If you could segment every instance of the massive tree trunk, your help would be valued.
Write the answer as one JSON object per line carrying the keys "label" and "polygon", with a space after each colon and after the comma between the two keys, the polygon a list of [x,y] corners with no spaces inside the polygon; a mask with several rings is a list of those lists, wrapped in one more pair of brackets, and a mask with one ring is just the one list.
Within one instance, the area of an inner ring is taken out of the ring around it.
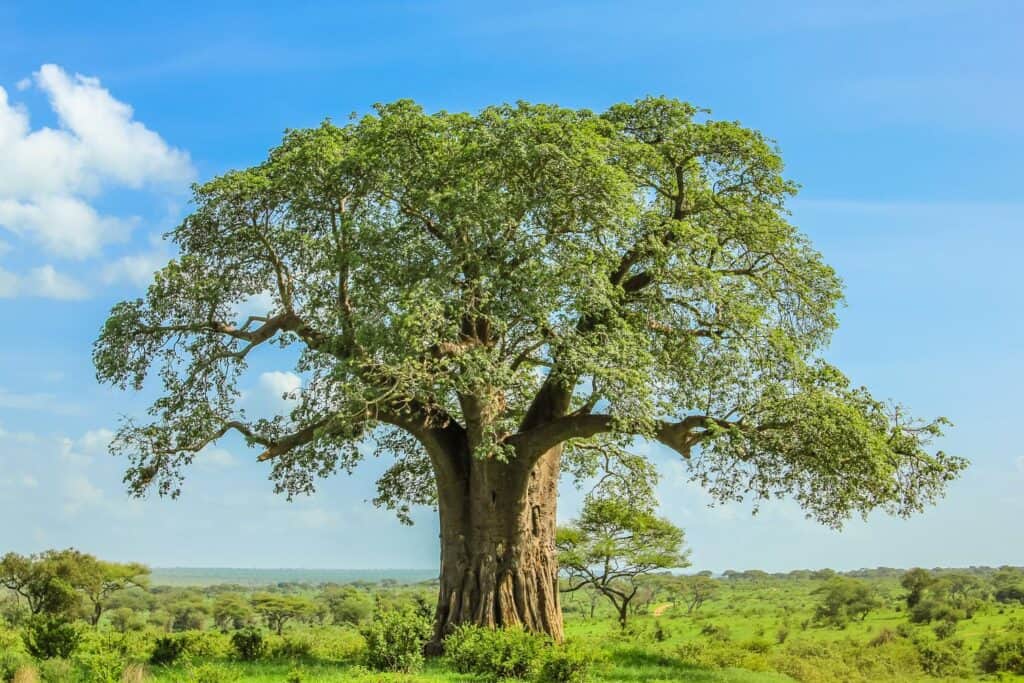
{"label": "massive tree trunk", "polygon": [[528,630],[548,634],[557,641],[563,640],[563,626],[558,587],[558,571],[555,541],[557,493],[561,454],[560,446],[535,459],[523,457],[504,462],[467,457],[465,468],[456,474],[438,473],[439,505],[441,536],[441,573],[434,639],[429,649],[438,653],[444,637],[462,623],[491,627],[520,626]]}

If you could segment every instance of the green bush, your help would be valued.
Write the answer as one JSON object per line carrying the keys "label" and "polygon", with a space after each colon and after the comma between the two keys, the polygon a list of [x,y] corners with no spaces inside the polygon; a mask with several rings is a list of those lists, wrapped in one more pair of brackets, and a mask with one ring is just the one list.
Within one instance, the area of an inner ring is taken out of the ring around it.
{"label": "green bush", "polygon": [[365,655],[366,645],[365,641],[357,630],[347,627],[342,628],[330,627],[313,629],[310,631],[313,642],[313,657],[317,660],[350,663],[362,661]]}
{"label": "green bush", "polygon": [[44,616],[36,616],[28,621],[22,635],[26,651],[35,659],[48,659],[56,657],[67,658],[76,650],[82,637],[81,633],[75,624],[62,617]]}
{"label": "green bush", "polygon": [[57,658],[53,658],[39,663],[38,667],[39,679],[45,683],[65,683],[70,680],[73,680],[74,672],[74,668],[71,662],[65,659]]}
{"label": "green bush", "polygon": [[7,681],[14,677],[16,671],[30,662],[29,658],[24,654],[11,650],[0,650],[0,680]]}
{"label": "green bush", "polygon": [[712,640],[724,642],[731,640],[731,635],[729,629],[725,626],[708,623],[703,626],[700,631],[701,635],[705,636]]}
{"label": "green bush", "polygon": [[461,626],[445,640],[445,651],[453,667],[459,673],[469,673],[495,680],[512,677],[523,678],[533,673],[539,663],[541,651],[546,643],[545,639],[518,628],[492,629],[469,626]]}
{"label": "green bush", "polygon": [[183,654],[200,659],[227,658],[232,652],[231,638],[226,634],[214,631],[186,631],[177,636],[183,644]]}
{"label": "green bush", "polygon": [[299,635],[289,635],[274,641],[270,650],[270,656],[275,659],[291,660],[295,660],[299,659],[303,660],[310,659],[313,653],[314,643],[310,638]]}
{"label": "green bush", "polygon": [[254,661],[260,658],[264,653],[265,649],[265,645],[262,633],[257,629],[249,627],[235,632],[230,639],[237,658],[243,661]]}
{"label": "green bush", "polygon": [[361,632],[367,644],[365,656],[367,666],[374,670],[385,671],[412,672],[419,669],[423,663],[423,647],[431,632],[431,625],[429,620],[412,610],[379,612],[374,618]]}
{"label": "green bush", "polygon": [[119,683],[123,672],[127,664],[121,655],[114,651],[100,649],[89,651],[81,651],[76,654],[73,661],[76,669],[81,673],[83,678],[91,683]]}
{"label": "green bush", "polygon": [[921,668],[928,674],[939,677],[956,677],[964,675],[968,671],[962,641],[937,641],[922,639],[915,643],[920,657]]}
{"label": "green bush", "polygon": [[597,660],[590,650],[571,644],[550,648],[543,655],[535,679],[536,683],[584,683],[587,679]]}
{"label": "green bush", "polygon": [[185,646],[183,639],[171,636],[163,636],[156,639],[153,651],[149,659],[150,664],[161,666],[174,664],[184,652]]}
{"label": "green bush", "polygon": [[976,659],[979,667],[986,673],[1007,673],[1024,675],[1024,630],[1013,629],[1005,633],[986,635],[977,652]]}
{"label": "green bush", "polygon": [[241,680],[241,674],[235,669],[231,667],[210,663],[206,663],[196,666],[189,664],[187,668],[187,681],[190,683],[231,683]]}

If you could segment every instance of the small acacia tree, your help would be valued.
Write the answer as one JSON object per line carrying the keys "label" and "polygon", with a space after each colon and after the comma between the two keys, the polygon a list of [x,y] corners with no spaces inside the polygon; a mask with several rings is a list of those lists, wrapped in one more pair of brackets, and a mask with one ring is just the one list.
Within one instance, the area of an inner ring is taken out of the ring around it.
{"label": "small acacia tree", "polygon": [[686,604],[688,614],[698,611],[706,601],[714,597],[719,591],[720,586],[719,582],[709,576],[697,574],[692,576],[683,577],[675,587],[675,591],[681,601]]}
{"label": "small acacia tree", "polygon": [[569,592],[587,588],[597,591],[611,602],[617,611],[620,626],[625,628],[631,604],[642,586],[642,580],[653,573],[690,565],[683,548],[684,532],[666,519],[657,517],[648,505],[617,497],[590,496],[586,499],[580,517],[572,525],[559,529],[557,534],[558,560],[569,584],[562,590]]}
{"label": "small acacia tree", "polygon": [[315,606],[311,600],[303,596],[283,595],[268,593],[260,593],[252,596],[252,603],[254,610],[264,618],[268,628],[281,635],[284,627],[289,621],[296,620],[300,621],[310,619],[315,613]]}
{"label": "small acacia tree", "polygon": [[862,580],[843,576],[838,576],[828,580],[825,584],[815,590],[814,594],[820,595],[820,602],[815,611],[815,618],[821,622],[843,627],[852,619],[864,620],[869,612],[881,606],[882,602],[870,584]]}
{"label": "small acacia tree", "polygon": [[147,566],[137,563],[116,563],[99,560],[90,555],[81,555],[79,565],[76,586],[82,593],[89,606],[89,622],[93,625],[98,624],[112,596],[121,591],[131,587],[147,587],[150,570]]}
{"label": "small acacia tree", "polygon": [[[350,124],[289,132],[265,162],[195,187],[193,212],[169,235],[181,253],[157,274],[145,297],[115,305],[94,348],[98,378],[119,387],[140,389],[152,373],[164,389],[145,420],[129,419],[121,427],[111,449],[130,458],[126,479],[132,493],[178,494],[183,471],[203,448],[236,432],[269,464],[279,491],[310,492],[316,478],[356,466],[367,438],[397,459],[380,481],[378,501],[407,517],[410,504],[436,505],[441,519],[441,575],[434,642],[457,624],[516,625],[562,637],[554,543],[557,483],[563,463],[579,464],[609,443],[656,440],[684,457],[694,478],[722,501],[793,495],[811,516],[831,525],[877,508],[908,515],[934,499],[965,462],[924,448],[943,421],[916,422],[857,387],[817,356],[835,326],[841,282],[788,219],[785,201],[796,192],[770,139],[737,123],[709,120],[704,111],[675,100],[650,98],[596,112],[526,104],[490,107],[477,114],[427,113],[407,100],[388,105]],[[303,377],[290,410],[256,420],[240,410],[238,381],[254,348],[274,345],[299,349],[282,355]],[[245,301],[266,302],[254,316],[236,313]]]}

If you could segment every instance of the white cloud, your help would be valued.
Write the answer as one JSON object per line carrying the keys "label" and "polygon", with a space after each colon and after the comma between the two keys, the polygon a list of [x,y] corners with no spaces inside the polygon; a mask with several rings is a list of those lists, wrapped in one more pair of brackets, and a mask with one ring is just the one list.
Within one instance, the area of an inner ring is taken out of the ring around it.
{"label": "white cloud", "polygon": [[0,299],[7,298],[13,298],[17,296],[18,286],[18,277],[14,274],[0,267]]}
{"label": "white cloud", "polygon": [[106,284],[125,282],[142,288],[151,282],[155,272],[168,263],[169,257],[166,252],[159,250],[125,256],[109,264],[103,269],[102,278]]}
{"label": "white cloud", "polygon": [[[58,128],[43,127],[33,130],[25,107],[10,102],[7,91],[0,87],[0,228],[39,244],[45,251],[65,257],[84,258],[98,254],[104,245],[126,240],[136,219],[102,215],[87,200],[110,188],[182,187],[196,175],[186,152],[169,146],[159,135],[134,119],[132,107],[116,99],[94,78],[69,74],[56,65],[47,64],[34,74],[31,82],[46,95],[59,123]],[[30,84],[19,82],[19,91]]]}
{"label": "white cloud", "polygon": [[48,393],[26,393],[12,392],[0,387],[0,408],[48,412],[60,415],[68,415],[80,413],[80,409],[77,405],[61,403],[55,395]]}
{"label": "white cloud", "polygon": [[259,377],[259,387],[262,392],[271,396],[286,406],[292,406],[295,402],[294,394],[301,388],[301,378],[296,373],[280,371],[263,372]]}
{"label": "white cloud", "polygon": [[110,430],[105,428],[100,428],[87,431],[84,435],[75,441],[75,446],[80,450],[91,455],[106,453],[110,443],[114,437],[114,433]]}
{"label": "white cloud", "polygon": [[340,517],[337,513],[321,508],[291,509],[289,515],[297,525],[311,529],[322,529],[336,524]]}
{"label": "white cloud", "polygon": [[243,320],[248,317],[253,315],[264,316],[274,311],[276,305],[272,294],[268,292],[263,292],[258,294],[250,296],[234,306],[234,314],[236,319]]}
{"label": "white cloud", "polygon": [[17,235],[31,237],[47,251],[62,257],[80,259],[95,255],[107,244],[124,242],[129,236],[136,219],[122,219],[100,215],[86,202],[76,197],[54,195],[41,197],[30,201],[21,201],[10,199],[0,199],[0,225]]}
{"label": "white cloud", "polygon": [[103,491],[97,487],[84,475],[76,475],[65,481],[63,486],[64,512],[71,515],[78,513],[83,507],[100,504],[104,497]]}
{"label": "white cloud", "polygon": [[31,475],[27,474],[22,476],[21,481],[22,486],[26,488],[33,488],[33,489],[38,487],[38,482],[36,478]]}
{"label": "white cloud", "polygon": [[22,290],[27,292],[31,296],[62,300],[77,300],[87,298],[88,292],[84,285],[70,277],[59,273],[50,265],[47,265],[32,269],[22,285]]}
{"label": "white cloud", "polygon": [[221,468],[233,466],[237,463],[236,459],[227,449],[216,447],[207,447],[198,453],[195,461],[197,465],[209,468]]}
{"label": "white cloud", "polygon": [[79,300],[88,298],[89,292],[85,286],[74,278],[58,272],[50,265],[44,265],[30,270],[26,275],[20,276],[0,268],[0,298],[12,298],[20,296],[61,300]]}

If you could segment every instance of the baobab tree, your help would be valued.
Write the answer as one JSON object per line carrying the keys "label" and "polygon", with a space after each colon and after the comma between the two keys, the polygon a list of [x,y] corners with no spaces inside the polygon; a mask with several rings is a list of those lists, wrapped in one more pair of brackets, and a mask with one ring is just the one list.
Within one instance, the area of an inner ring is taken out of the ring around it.
{"label": "baobab tree", "polygon": [[[427,113],[409,100],[383,105],[360,120],[289,132],[264,162],[194,187],[194,209],[170,235],[179,255],[158,272],[144,297],[115,305],[93,350],[100,381],[138,390],[149,377],[163,386],[147,417],[123,422],[111,450],[128,458],[126,481],[131,493],[178,494],[185,469],[205,447],[234,432],[257,450],[281,493],[311,492],[317,478],[356,466],[368,441],[396,459],[380,480],[377,502],[406,516],[411,504],[435,505],[440,517],[441,564],[435,642],[457,624],[516,625],[562,638],[555,535],[557,484],[564,460],[581,468],[599,453],[640,440],[656,441],[681,455],[693,476],[721,501],[789,495],[826,525],[879,508],[904,516],[935,500],[965,461],[925,449],[944,421],[916,422],[857,387],[818,356],[836,324],[841,281],[788,219],[785,201],[796,192],[770,139],[737,123],[710,120],[705,112],[676,100],[651,98],[597,112],[525,103],[490,107],[478,113]],[[256,420],[240,410],[238,382],[254,349],[277,345],[302,379],[290,409]],[[266,300],[265,310],[242,317],[240,303]]]}

